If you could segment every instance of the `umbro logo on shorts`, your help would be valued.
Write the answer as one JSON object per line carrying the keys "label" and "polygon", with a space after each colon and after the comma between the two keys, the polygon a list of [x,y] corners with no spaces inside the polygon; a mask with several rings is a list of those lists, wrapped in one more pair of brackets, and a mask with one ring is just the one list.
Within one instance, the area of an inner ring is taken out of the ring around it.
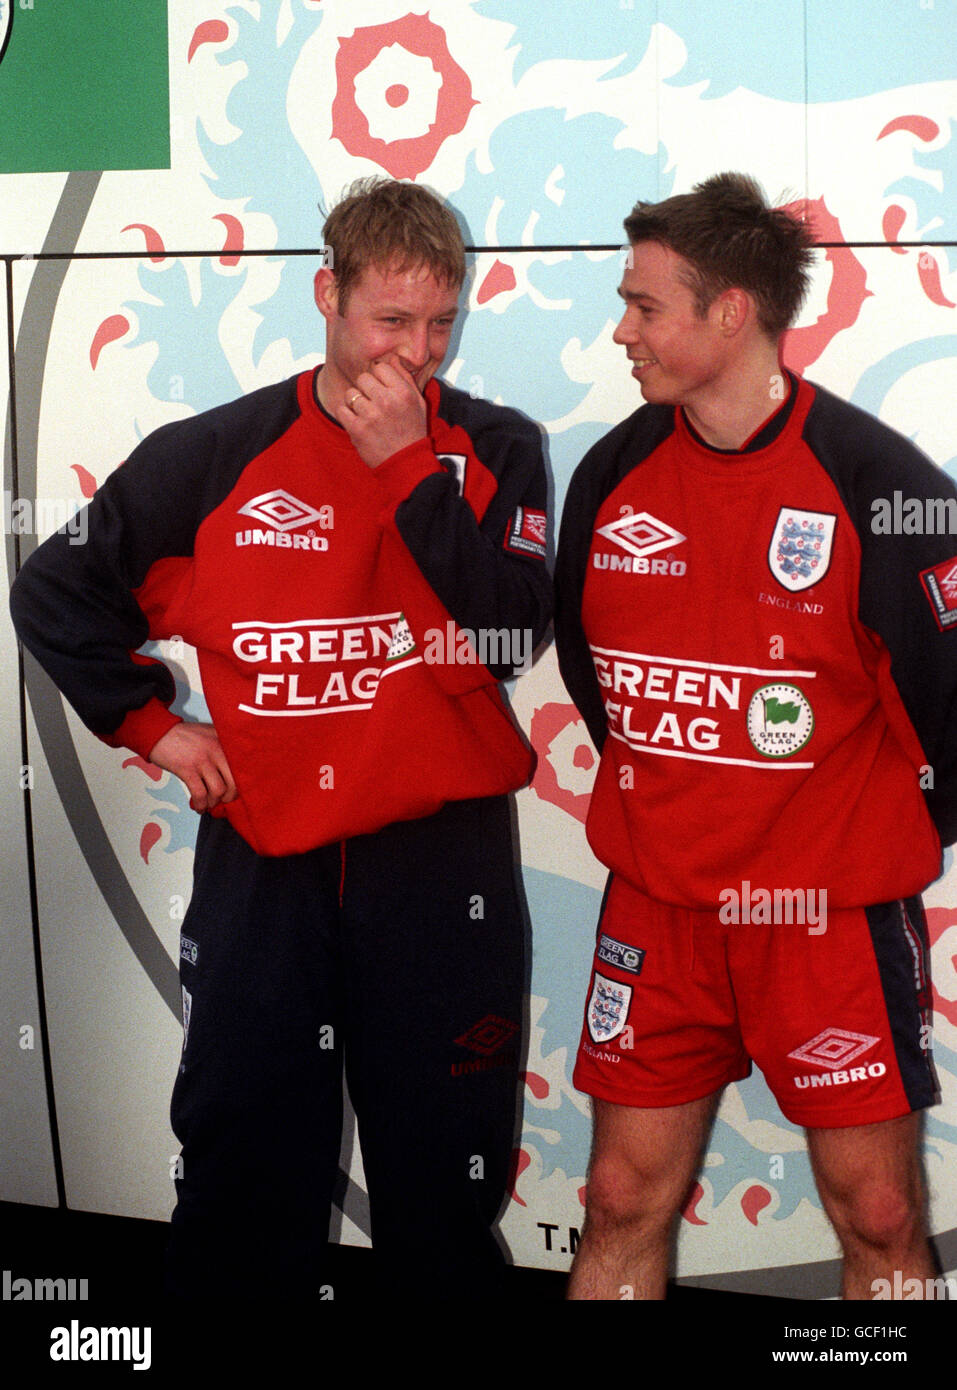
{"label": "umbro logo on shorts", "polygon": [[839,1085],[879,1078],[887,1072],[884,1062],[874,1062],[861,1066],[850,1066],[851,1063],[869,1051],[880,1042],[881,1038],[829,1027],[787,1055],[790,1059],[823,1068],[821,1072],[794,1076],[794,1084],[799,1088]]}
{"label": "umbro logo on shorts", "polygon": [[879,1042],[880,1038],[830,1027],[787,1055],[791,1059],[835,1070],[845,1067]]}

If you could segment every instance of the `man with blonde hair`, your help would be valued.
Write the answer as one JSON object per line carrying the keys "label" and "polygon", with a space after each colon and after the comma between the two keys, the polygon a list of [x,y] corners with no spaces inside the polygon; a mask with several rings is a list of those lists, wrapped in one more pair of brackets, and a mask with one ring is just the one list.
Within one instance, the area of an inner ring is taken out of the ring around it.
{"label": "man with blonde hair", "polygon": [[[379,1268],[389,1289],[424,1297],[494,1294],[504,1261],[491,1229],[505,1192],[513,1135],[524,976],[524,919],[516,882],[508,794],[529,778],[531,753],[504,705],[497,682],[526,665],[548,622],[551,590],[545,568],[545,479],[539,431],[516,412],[469,397],[435,376],[449,348],[466,266],[456,219],[428,190],[377,178],[354,186],[325,223],[326,262],[315,277],[315,301],[327,327],[324,366],[153,433],[101,487],[89,510],[89,544],[73,548],[57,535],[35,553],[15,585],[12,605],[20,634],[92,730],[114,746],[127,746],[182,779],[200,819],[193,895],[181,937],[185,1043],[171,1110],[182,1153],[171,1253],[173,1293],[286,1296],[318,1289],[341,1140],[343,1068],[357,1115]],[[189,723],[172,710],[174,680],[162,662],[133,655],[146,639],[178,635],[196,646],[211,724]]]}

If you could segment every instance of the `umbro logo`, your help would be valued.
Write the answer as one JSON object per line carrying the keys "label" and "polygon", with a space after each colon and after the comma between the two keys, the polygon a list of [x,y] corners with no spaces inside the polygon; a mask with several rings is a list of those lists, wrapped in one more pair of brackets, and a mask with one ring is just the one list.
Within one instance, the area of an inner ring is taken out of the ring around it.
{"label": "umbro logo", "polygon": [[510,1020],[506,1020],[490,1013],[470,1028],[462,1035],[454,1040],[456,1044],[482,1055],[489,1055],[496,1052],[512,1039],[519,1030],[517,1024]]}
{"label": "umbro logo", "polygon": [[788,1054],[790,1059],[834,1070],[843,1068],[876,1045],[880,1038],[830,1027]]}
{"label": "umbro logo", "polygon": [[869,1061],[856,1066],[851,1064],[869,1052],[881,1042],[880,1038],[833,1027],[829,1027],[788,1054],[789,1059],[822,1069],[815,1072],[793,1075],[794,1086],[799,1089],[818,1089],[877,1080],[886,1075],[888,1066],[882,1061]]}
{"label": "umbro logo", "polygon": [[[317,508],[303,502],[284,489],[278,488],[251,499],[238,509],[238,513],[262,524],[258,527],[236,532],[236,546],[262,546],[303,551],[329,551],[328,537],[318,535],[315,529],[331,530],[334,522],[332,505],[324,505]],[[304,534],[303,527],[310,527]]]}
{"label": "umbro logo", "polygon": [[323,512],[301,502],[285,490],[280,488],[253,498],[238,509],[239,513],[270,526],[281,533],[319,520]]}
{"label": "umbro logo", "polygon": [[616,544],[635,557],[644,558],[685,541],[686,537],[675,529],[646,512],[629,514],[598,529],[597,533]]}
{"label": "umbro logo", "polygon": [[455,1077],[494,1070],[511,1068],[517,1066],[516,1046],[510,1045],[519,1031],[518,1023],[490,1014],[475,1024],[462,1035],[454,1040],[457,1045],[477,1054],[465,1061],[451,1062],[450,1074]]}

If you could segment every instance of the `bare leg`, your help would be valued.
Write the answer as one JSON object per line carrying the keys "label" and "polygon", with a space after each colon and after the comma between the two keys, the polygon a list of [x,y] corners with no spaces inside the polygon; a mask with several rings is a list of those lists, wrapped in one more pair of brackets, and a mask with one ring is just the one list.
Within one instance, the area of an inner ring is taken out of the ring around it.
{"label": "bare leg", "polygon": [[893,1287],[895,1270],[901,1280],[933,1278],[935,1272],[926,1232],[924,1189],[918,1152],[919,1114],[874,1124],[836,1129],[811,1129],[807,1131],[810,1156],[821,1200],[840,1240],[844,1256],[844,1299],[873,1299],[875,1280],[887,1279]]}
{"label": "bare leg", "polygon": [[673,1222],[699,1164],[702,1146],[710,1127],[719,1093],[676,1107],[632,1108],[595,1099],[593,1147],[589,1173],[584,1229],[570,1276],[569,1299],[664,1299]]}

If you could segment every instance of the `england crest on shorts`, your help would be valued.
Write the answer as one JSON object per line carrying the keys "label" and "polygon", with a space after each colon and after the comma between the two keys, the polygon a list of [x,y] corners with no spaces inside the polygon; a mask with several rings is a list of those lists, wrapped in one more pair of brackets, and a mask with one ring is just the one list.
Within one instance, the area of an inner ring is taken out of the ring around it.
{"label": "england crest on shorts", "polygon": [[768,550],[768,566],[778,582],[789,592],[797,592],[817,584],[823,579],[829,568],[833,538],[837,517],[832,514],[804,511],[789,507],[781,507]]}
{"label": "england crest on shorts", "polygon": [[606,1043],[621,1033],[627,1021],[633,987],[607,978],[595,971],[594,982],[586,1013],[589,1032],[595,1043]]}

